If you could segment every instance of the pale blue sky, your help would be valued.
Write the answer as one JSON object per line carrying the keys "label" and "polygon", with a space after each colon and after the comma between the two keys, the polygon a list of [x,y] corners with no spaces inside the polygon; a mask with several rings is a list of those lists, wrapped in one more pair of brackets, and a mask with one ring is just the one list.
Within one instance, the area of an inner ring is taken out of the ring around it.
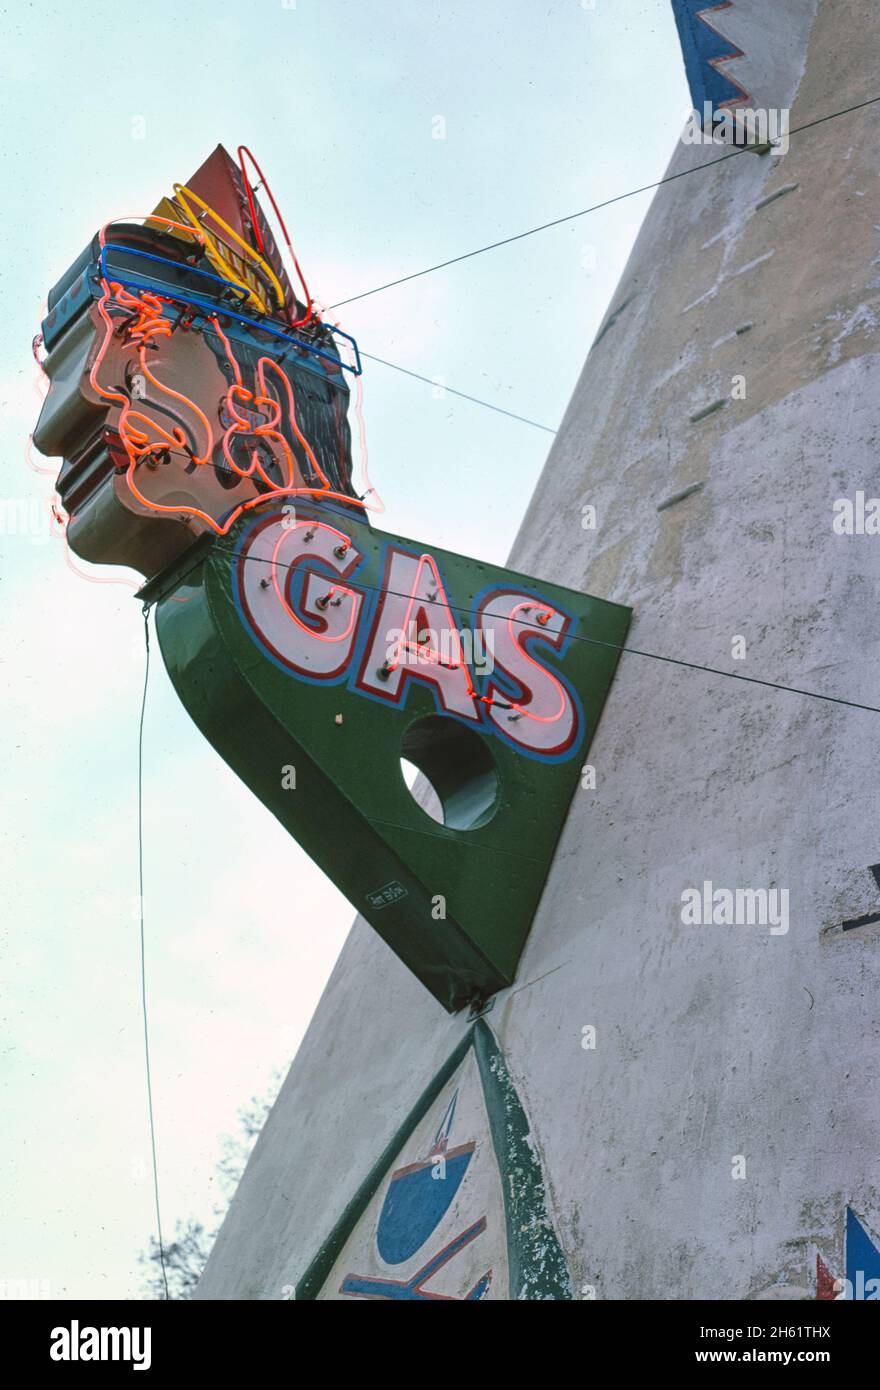
{"label": "pale blue sky", "polygon": [[[0,359],[0,494],[7,531],[9,503],[33,504],[28,533],[0,536],[4,621],[2,700],[4,738],[2,1095],[4,1120],[0,1279],[46,1280],[54,1296],[139,1296],[138,1255],[153,1229],[139,996],[137,923],[136,736],[143,668],[142,620],[128,588],[77,579],[39,521],[52,481],[28,470],[25,445],[39,408],[29,347],[48,288],[109,216],[147,212],[175,180],[185,180],[217,143],[250,145],[268,174],[313,289],[325,304],[661,177],[689,105],[669,0],[523,0],[394,4],[387,0],[282,0],[38,4],[4,8],[0,95],[4,205]],[[164,1222],[211,1210],[219,1134],[234,1128],[236,1110],[290,1062],[351,921],[352,910],[205,743],[175,699],[156,653],[146,727],[146,899],[155,1103]],[[366,350],[554,427],[558,423],[648,202],[646,195],[347,307],[338,316]],[[386,528],[503,563],[545,457],[551,437],[367,363],[364,404],[372,476],[388,504]],[[438,115],[446,120],[446,139],[432,139]]]}

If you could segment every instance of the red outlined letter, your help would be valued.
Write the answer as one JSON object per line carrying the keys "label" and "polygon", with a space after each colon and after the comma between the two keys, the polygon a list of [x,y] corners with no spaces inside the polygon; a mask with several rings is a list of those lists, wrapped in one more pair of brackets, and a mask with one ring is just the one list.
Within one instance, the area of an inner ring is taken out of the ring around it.
{"label": "red outlined letter", "polygon": [[399,705],[404,702],[409,682],[415,680],[433,687],[441,711],[476,722],[480,721],[472,680],[464,658],[456,625],[434,558],[389,546],[385,559],[380,596],[355,687]]}
{"label": "red outlined letter", "polygon": [[494,667],[510,678],[515,693],[488,682],[485,700],[488,717],[500,734],[517,746],[547,757],[562,755],[577,744],[581,732],[578,710],[566,686],[527,649],[538,636],[558,649],[563,645],[571,620],[540,598],[520,592],[498,589],[483,596],[476,618],[487,637],[492,634]]}
{"label": "red outlined letter", "polygon": [[361,593],[335,581],[327,572],[328,566],[342,581],[352,573],[363,558],[343,532],[321,521],[274,515],[249,531],[238,554],[238,582],[243,613],[252,633],[274,658],[295,674],[318,680],[336,680],[345,672],[354,647],[363,598]]}

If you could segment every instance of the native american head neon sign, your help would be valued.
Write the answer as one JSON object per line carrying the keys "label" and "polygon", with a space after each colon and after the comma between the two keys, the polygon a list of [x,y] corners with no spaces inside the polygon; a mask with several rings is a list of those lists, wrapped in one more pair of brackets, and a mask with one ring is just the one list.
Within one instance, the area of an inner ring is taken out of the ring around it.
{"label": "native american head neon sign", "polygon": [[[52,291],[40,341],[50,385],[34,438],[42,452],[64,456],[58,482],[71,550],[90,561],[136,567],[147,579],[143,597],[155,605],[162,654],[180,697],[209,740],[445,1007],[455,1010],[511,983],[589,740],[596,727],[630,617],[625,608],[376,530],[367,515],[382,505],[366,474],[355,484],[348,411],[353,380],[359,421],[360,356],[353,340],[317,313],[273,198],[268,194],[288,254],[286,264],[247,174],[248,152],[240,149],[238,166],[220,149],[148,217],[107,223]],[[433,822],[402,780],[400,758],[415,764],[432,784],[438,805]]]}
{"label": "native american head neon sign", "polygon": [[242,514],[270,497],[320,496],[378,509],[379,501],[366,479],[359,496],[353,485],[348,421],[349,379],[359,379],[361,368],[356,342],[338,328],[321,322],[294,258],[307,304],[298,302],[246,172],[247,150],[240,150],[240,168],[219,148],[193,178],[147,217],[108,222],[50,294],[50,309],[40,336],[49,390],[33,440],[44,453],[65,455],[58,486],[69,517],[68,538],[74,552],[92,561],[129,564],[151,578],[203,534],[226,535]]}

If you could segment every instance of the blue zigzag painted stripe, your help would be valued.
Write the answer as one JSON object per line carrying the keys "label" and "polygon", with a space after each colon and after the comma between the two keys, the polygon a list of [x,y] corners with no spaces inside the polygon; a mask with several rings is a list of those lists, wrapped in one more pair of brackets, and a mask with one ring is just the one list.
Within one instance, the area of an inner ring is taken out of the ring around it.
{"label": "blue zigzag painted stripe", "polygon": [[747,95],[735,82],[719,70],[717,64],[743,56],[742,51],[711,26],[711,15],[731,7],[731,0],[726,0],[722,3],[709,4],[704,0],[671,0],[682,47],[684,62],[694,108],[702,114],[705,104],[710,102],[713,112]]}

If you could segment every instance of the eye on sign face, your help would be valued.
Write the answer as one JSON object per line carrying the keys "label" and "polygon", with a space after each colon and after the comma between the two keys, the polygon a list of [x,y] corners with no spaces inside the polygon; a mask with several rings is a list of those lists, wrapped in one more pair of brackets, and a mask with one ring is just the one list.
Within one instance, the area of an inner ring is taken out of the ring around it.
{"label": "eye on sign face", "polygon": [[157,603],[157,630],[168,671],[191,716],[223,756],[446,1009],[454,1011],[511,984],[557,842],[631,619],[629,609],[371,528],[353,506],[270,500],[212,545]]}
{"label": "eye on sign face", "polygon": [[[577,619],[532,587],[491,586],[474,601],[471,593],[458,594],[447,584],[436,556],[367,531],[369,549],[355,539],[353,519],[340,516],[337,521],[288,515],[260,519],[245,532],[236,551],[235,580],[241,615],[247,630],[269,658],[296,678],[314,682],[345,683],[351,692],[403,711],[414,688],[431,694],[437,714],[461,720],[530,757],[564,760],[576,756],[584,736],[584,720],[577,697],[562,671],[551,670],[544,655],[563,656]],[[379,558],[371,569],[367,549]]]}

